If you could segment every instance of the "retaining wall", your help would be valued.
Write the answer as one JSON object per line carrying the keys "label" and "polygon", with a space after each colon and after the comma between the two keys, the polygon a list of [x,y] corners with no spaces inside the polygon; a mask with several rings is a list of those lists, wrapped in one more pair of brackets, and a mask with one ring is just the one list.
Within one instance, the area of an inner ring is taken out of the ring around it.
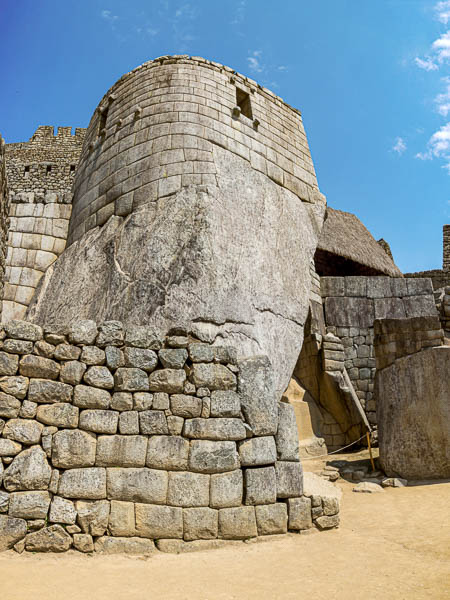
{"label": "retaining wall", "polygon": [[[0,299],[3,298],[4,291],[5,271],[7,247],[7,242],[9,223],[9,199],[7,185],[5,162],[5,144],[3,139],[0,135]],[[0,301],[0,319],[2,315],[2,307]]]}

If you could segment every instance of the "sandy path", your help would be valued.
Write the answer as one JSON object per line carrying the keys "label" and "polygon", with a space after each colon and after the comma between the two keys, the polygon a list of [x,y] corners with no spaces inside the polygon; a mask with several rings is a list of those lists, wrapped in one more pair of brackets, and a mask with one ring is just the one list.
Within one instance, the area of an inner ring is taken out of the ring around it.
{"label": "sandy path", "polygon": [[13,552],[0,554],[0,598],[6,600],[52,600],[93,599],[97,600],[172,599],[226,600],[233,599],[336,599],[431,600],[450,599],[450,483],[387,490],[379,494],[356,494],[351,492],[352,484],[339,480],[344,492],[342,524],[339,530],[309,535],[291,535],[281,540],[175,556],[161,554],[149,559],[118,557],[90,557],[72,553],[63,556],[45,555],[18,555]]}

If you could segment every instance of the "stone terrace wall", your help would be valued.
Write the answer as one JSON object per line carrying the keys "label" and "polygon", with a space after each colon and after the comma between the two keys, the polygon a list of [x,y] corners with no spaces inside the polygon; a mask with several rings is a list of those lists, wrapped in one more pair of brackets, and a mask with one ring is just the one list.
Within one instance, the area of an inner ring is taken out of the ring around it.
{"label": "stone terrace wall", "polygon": [[81,551],[152,553],[156,546],[166,551],[203,540],[238,540],[307,529],[315,524],[321,529],[338,525],[338,503],[302,495],[302,476],[294,411],[289,404],[277,402],[273,389],[270,363],[266,357],[248,358],[237,363],[234,349],[198,343],[177,330],[161,341],[146,327],[124,327],[117,321],[104,322],[98,329],[93,321],[78,322],[65,334],[46,331],[22,320],[5,324],[0,361],[0,524],[0,551],[14,546],[17,551],[65,551],[72,546]]}
{"label": "stone terrace wall", "polygon": [[[77,240],[87,231],[106,222],[112,215],[125,216],[143,204],[177,192],[183,187],[194,184],[216,184],[216,168],[213,155],[214,148],[220,147],[248,161],[255,170],[261,172],[308,203],[324,202],[323,196],[319,193],[314,169],[300,113],[287,105],[270,91],[229,68],[198,57],[171,56],[148,62],[122,77],[103,98],[90,123],[76,176],[74,206],[69,236],[69,244]],[[241,97],[247,98],[240,108]]]}
{"label": "stone terrace wall", "polygon": [[[7,183],[5,165],[5,143],[0,135],[0,298],[3,297],[4,290],[5,270],[7,248],[6,244],[8,235],[9,221],[8,215],[9,211],[9,199],[7,187]],[[0,302],[0,318],[2,313],[2,308]]]}
{"label": "stone terrace wall", "polygon": [[325,320],[328,331],[341,339],[344,347],[345,366],[370,423],[376,425],[376,407],[373,391],[376,364],[373,344],[374,326],[375,319],[397,319],[437,315],[430,279],[375,277],[321,277],[321,291],[324,302]]}

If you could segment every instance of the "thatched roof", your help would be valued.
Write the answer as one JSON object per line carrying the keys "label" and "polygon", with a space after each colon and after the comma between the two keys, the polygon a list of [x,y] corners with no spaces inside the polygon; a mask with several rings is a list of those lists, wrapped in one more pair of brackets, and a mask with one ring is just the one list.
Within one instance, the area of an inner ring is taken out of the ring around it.
{"label": "thatched roof", "polygon": [[387,253],[355,215],[328,207],[326,217],[319,241],[315,258],[317,272],[322,275],[387,275],[393,277],[403,277],[401,272]]}

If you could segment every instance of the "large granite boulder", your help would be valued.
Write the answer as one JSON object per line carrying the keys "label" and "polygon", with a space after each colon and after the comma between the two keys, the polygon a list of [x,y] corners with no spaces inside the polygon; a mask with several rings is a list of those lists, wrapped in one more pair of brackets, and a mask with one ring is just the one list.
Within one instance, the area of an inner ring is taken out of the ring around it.
{"label": "large granite boulder", "polygon": [[47,271],[31,305],[27,318],[42,325],[69,324],[79,319],[112,320],[151,325],[165,333],[171,326],[185,326],[205,341],[230,344],[238,347],[241,357],[264,354],[272,356],[279,398],[287,386],[303,343],[303,328],[308,313],[310,282],[309,266],[315,251],[326,204],[302,202],[296,195],[253,169],[247,161],[216,146],[213,153],[218,185],[184,187],[178,192],[143,205],[126,217],[112,216],[105,225],[93,229],[71,245]]}
{"label": "large granite boulder", "polygon": [[397,359],[393,364],[381,370],[377,370],[375,388],[377,406],[378,432],[381,465],[389,477],[400,477],[410,480],[437,479],[450,478],[450,346],[441,346],[427,349],[417,353]]}

